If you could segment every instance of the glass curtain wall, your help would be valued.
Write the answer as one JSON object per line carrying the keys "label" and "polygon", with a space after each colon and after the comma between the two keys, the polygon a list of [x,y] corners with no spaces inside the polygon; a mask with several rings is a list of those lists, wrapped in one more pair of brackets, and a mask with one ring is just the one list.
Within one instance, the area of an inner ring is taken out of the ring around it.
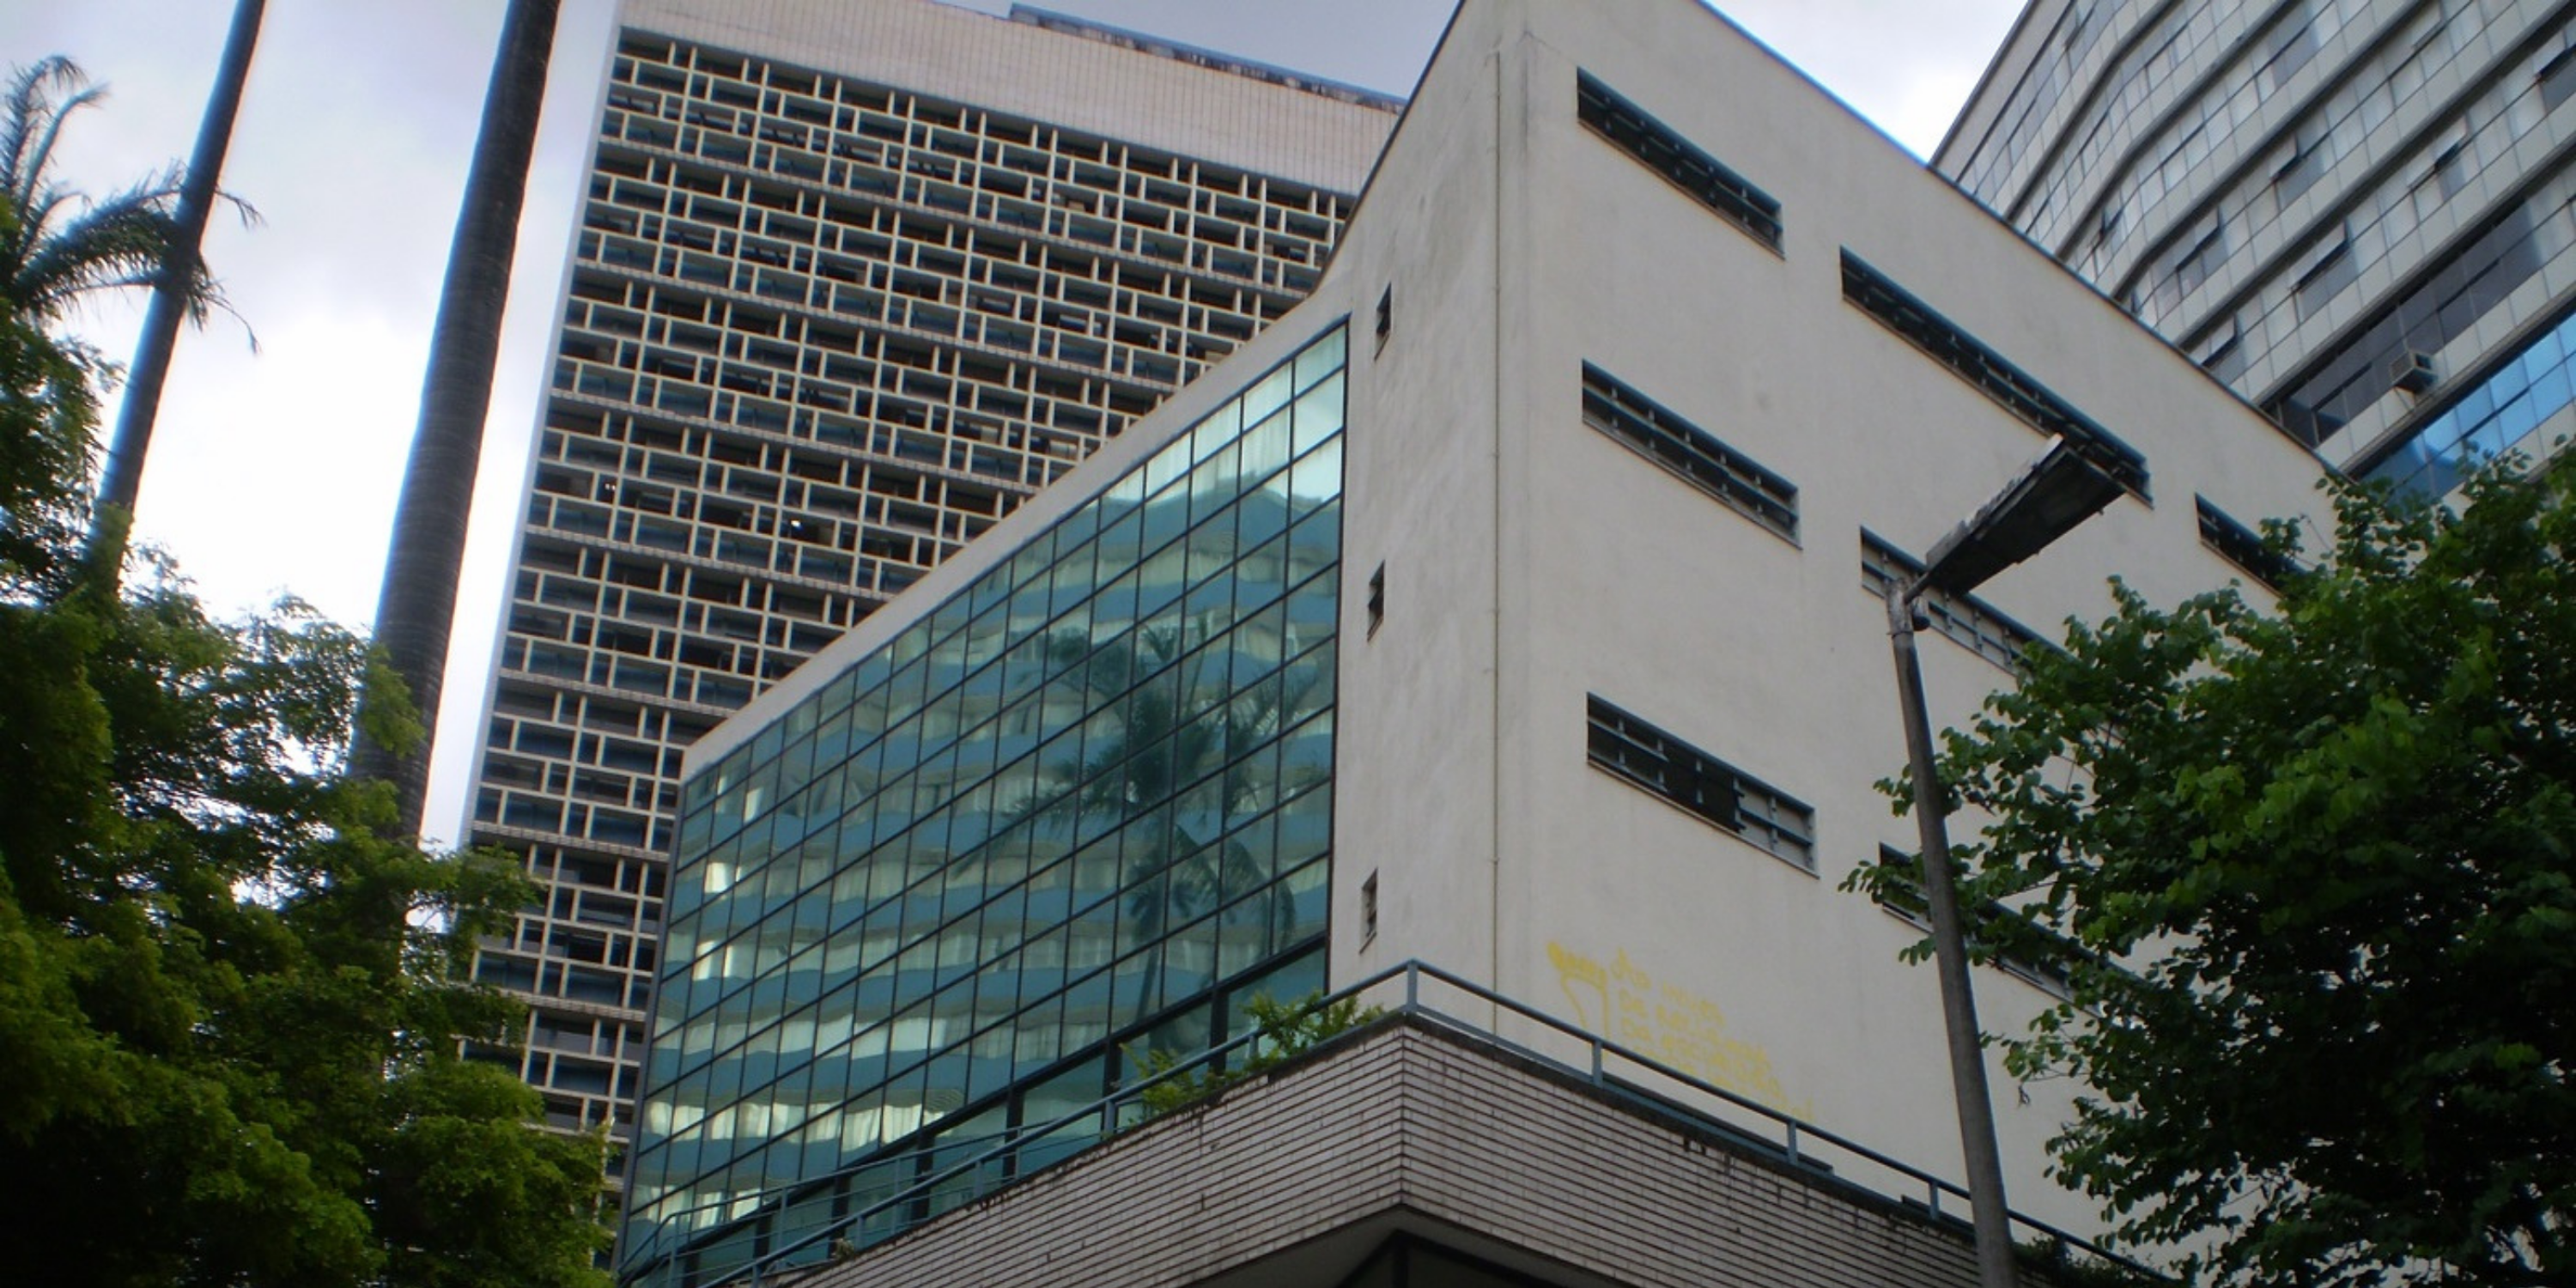
{"label": "glass curtain wall", "polygon": [[[629,1279],[675,1263],[705,1278],[860,1211],[931,1171],[1100,1098],[1150,1049],[1193,1053],[1242,1028],[1253,995],[1296,996],[1324,983],[1346,333],[1336,327],[686,783],[621,1271]],[[1079,1149],[1100,1132],[1091,1124],[1030,1140],[992,1169],[1004,1178]],[[846,1233],[860,1243],[899,1224],[900,1212]]]}

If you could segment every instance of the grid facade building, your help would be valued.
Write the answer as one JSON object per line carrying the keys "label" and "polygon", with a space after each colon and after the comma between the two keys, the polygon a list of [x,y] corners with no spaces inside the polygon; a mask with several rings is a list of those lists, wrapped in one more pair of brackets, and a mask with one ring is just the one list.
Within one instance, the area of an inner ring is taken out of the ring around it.
{"label": "grid facade building", "polygon": [[[561,1127],[603,1125],[626,1139],[654,970],[682,748],[1079,461],[1312,289],[1394,106],[1368,94],[1028,12],[1006,21],[921,0],[780,0],[712,7],[689,0],[629,0],[621,13],[535,454],[478,765],[470,839],[521,853],[544,895],[479,954],[474,974],[532,1004],[521,1069]],[[1150,98],[1141,105],[1102,92],[1122,85]]]}
{"label": "grid facade building", "polygon": [[[2106,572],[2161,601],[2241,578],[2219,518],[2316,517],[2315,456],[1696,0],[1465,0],[1310,297],[690,748],[619,1275],[637,1288],[702,1288],[846,1260],[818,1281],[859,1282],[969,1261],[947,1240],[1011,1207],[1010,1188],[1090,1191],[1100,1224],[1069,1215],[1005,1252],[1033,1277],[1194,1287],[1261,1282],[1390,1282],[1289,1267],[1333,1239],[1384,1240],[1310,1205],[1237,1222],[1237,1199],[1296,1173],[1296,1156],[1225,1144],[1293,1076],[1259,1077],[1191,1122],[1147,1129],[1155,1070],[1258,1034],[1252,1000],[1290,1001],[1318,983],[1399,1008],[1425,976],[1516,1059],[1682,1122],[1687,1139],[1862,1142],[1826,1174],[1793,1147],[1770,1160],[1893,1211],[1958,1159],[1935,980],[1899,960],[1919,929],[1841,883],[1914,839],[1873,785],[1903,757],[1882,587],[2054,441],[2070,441],[2123,484],[2123,496],[2041,555],[1934,605],[1922,659],[1934,719],[1964,724],[2011,674],[2031,623],[2109,612]],[[2099,1218],[2043,1166],[2076,1089],[1993,1068],[2014,1206],[2080,1235]],[[1505,1195],[1481,1216],[1524,1251],[1602,1240],[1628,1172],[1576,1147],[1567,1156],[1594,1188],[1568,1206],[1527,1206],[1514,1164],[1458,1164]],[[1745,1243],[1690,1236],[1672,1272],[1573,1271],[1540,1255],[1521,1284],[1776,1282]],[[1340,1098],[1285,1111],[1371,1169],[1402,1152],[1404,1129]],[[1150,1236],[1116,1233],[1124,1170],[1157,1139],[1188,1158]],[[1982,1022],[2009,1032],[2057,1001],[2046,978],[1979,971]],[[1522,1119],[1494,1107],[1469,1134],[1509,1159]],[[1668,1158],[1724,1170],[1735,1146],[1683,1144],[1661,1126]]]}
{"label": "grid facade building", "polygon": [[2576,294],[2576,11],[2534,0],[2036,0],[2026,11],[1936,157],[1936,166],[2304,441],[2351,472],[2439,494],[2469,460],[2513,449],[2539,455],[2576,423],[2576,360],[2566,333]]}

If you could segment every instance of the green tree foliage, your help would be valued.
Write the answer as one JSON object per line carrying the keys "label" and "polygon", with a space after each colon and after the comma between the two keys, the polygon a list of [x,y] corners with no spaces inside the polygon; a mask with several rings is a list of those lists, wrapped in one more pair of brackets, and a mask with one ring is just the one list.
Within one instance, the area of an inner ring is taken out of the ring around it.
{"label": "green tree foliage", "polygon": [[2029,912],[2028,934],[2000,922],[1981,931],[1979,953],[2057,957],[2073,995],[2006,1048],[2021,1075],[2072,1074],[2090,1087],[2053,1149],[2060,1173],[2103,1203],[2132,1243],[2191,1242],[2185,1267],[2228,1282],[2338,1286],[2400,1281],[2491,1285],[2576,1284],[2576,775],[2576,487],[2566,469],[2530,479],[2511,463],[2471,479],[2458,509],[2396,505],[2357,487],[2338,493],[2339,533],[2321,570],[2294,574],[2271,610],[2224,590],[2160,611],[2121,587],[2115,616],[2073,631],[2064,654],[2034,649],[2022,688],[1993,698],[1972,734],[1949,735],[1941,769],[1959,798],[1992,816],[1979,844],[1962,848],[1970,899],[2004,898]]}
{"label": "green tree foliage", "polygon": [[[245,623],[214,622],[166,567],[122,595],[104,592],[77,565],[98,371],[89,356],[46,335],[64,296],[15,292],[0,298],[0,908],[0,1232],[18,1274],[79,1285],[569,1285],[598,1283],[600,1141],[539,1131],[535,1094],[505,1071],[460,1058],[461,1039],[498,1039],[512,1015],[502,999],[456,980],[463,953],[525,893],[501,864],[436,858],[378,835],[393,813],[390,791],[336,772],[372,662],[364,641],[291,602]],[[0,248],[72,199],[39,186],[52,212],[31,220],[20,187],[0,184]],[[388,702],[369,715],[389,739],[420,737],[405,707]],[[23,119],[0,134],[0,161],[28,153]],[[29,76],[6,109],[24,118]]]}

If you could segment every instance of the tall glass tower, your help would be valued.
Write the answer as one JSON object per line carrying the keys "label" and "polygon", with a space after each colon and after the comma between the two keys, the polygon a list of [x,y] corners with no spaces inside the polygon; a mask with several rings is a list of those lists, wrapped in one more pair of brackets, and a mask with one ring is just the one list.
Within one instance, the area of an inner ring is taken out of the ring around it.
{"label": "tall glass tower", "polygon": [[2576,15],[2537,0],[2035,0],[1936,157],[1936,166],[2312,447],[2350,471],[2444,492],[2466,459],[2513,449],[2540,452],[2575,424],[2576,164]]}

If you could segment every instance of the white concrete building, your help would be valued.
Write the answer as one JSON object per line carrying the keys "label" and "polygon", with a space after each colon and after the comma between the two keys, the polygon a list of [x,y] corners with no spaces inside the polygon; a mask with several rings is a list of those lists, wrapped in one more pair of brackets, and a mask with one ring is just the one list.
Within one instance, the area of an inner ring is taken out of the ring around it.
{"label": "white concrete building", "polygon": [[478,765],[470,842],[520,853],[544,897],[479,954],[474,975],[531,1003],[524,1052],[499,1053],[545,1093],[551,1122],[626,1135],[655,956],[681,749],[1292,305],[1313,283],[1397,107],[1383,97],[1026,10],[1007,20],[926,0],[624,0],[609,69],[529,484]]}
{"label": "white concrete building", "polygon": [[[1840,882],[1914,840],[1871,784],[1903,763],[1880,585],[2063,434],[2127,483],[2129,496],[1971,601],[1937,602],[1925,657],[1936,722],[1961,723],[2001,684],[2022,627],[2108,611],[2107,574],[2167,600],[2249,574],[2220,552],[2260,518],[2314,513],[2319,460],[2201,370],[1721,18],[1689,0],[1467,0],[1308,300],[689,751],[666,963],[654,1023],[621,1274],[654,1284],[712,1283],[758,1255],[820,1261],[831,1239],[873,1243],[1082,1148],[1115,1123],[1142,1050],[1191,1051],[1246,1028],[1249,996],[1346,987],[1414,962],[1454,976],[1443,1012],[1577,1070],[1610,1042],[1610,1082],[1711,1114],[1713,1139],[1779,1139],[1783,1115],[1876,1151],[1835,1162],[1834,1180],[1901,1195],[1915,1178],[1885,1159],[1955,1178],[1958,1154],[1933,976],[1897,960],[1918,931]],[[2094,1213],[2042,1177],[2042,1144],[2065,1119],[2066,1087],[2016,1084],[1993,1069],[2014,1207],[2081,1233]],[[2033,982],[1980,972],[1987,1028],[2012,1029],[2048,999]],[[1717,1282],[1647,1266],[1526,1282]],[[1178,1256],[1134,1282],[1213,1283],[1214,1265]],[[1210,1188],[1266,1160],[1202,1156]],[[1850,1265],[1813,1268],[1816,1283],[1877,1281]]]}

